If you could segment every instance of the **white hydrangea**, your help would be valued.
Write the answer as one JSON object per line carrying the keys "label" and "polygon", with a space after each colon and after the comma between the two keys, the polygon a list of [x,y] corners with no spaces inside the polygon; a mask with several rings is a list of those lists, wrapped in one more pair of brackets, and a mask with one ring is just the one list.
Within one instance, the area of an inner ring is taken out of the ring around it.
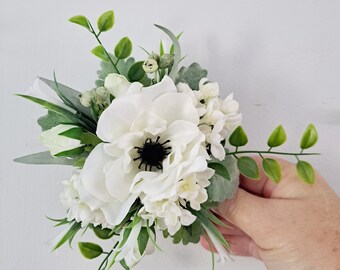
{"label": "white hydrangea", "polygon": [[187,84],[181,83],[177,85],[178,91],[189,94],[193,100],[200,116],[199,128],[205,135],[206,141],[206,145],[210,147],[211,154],[217,159],[222,160],[225,158],[225,150],[222,143],[234,128],[241,124],[242,117],[240,113],[238,112],[239,106],[238,102],[233,99],[233,94],[228,95],[224,100],[219,97],[219,85],[216,83],[211,83],[205,78],[200,80],[198,91],[193,91]]}
{"label": "white hydrangea", "polygon": [[81,180],[81,174],[80,170],[75,170],[70,180],[62,182],[64,189],[60,196],[60,200],[62,204],[67,210],[67,217],[68,221],[76,220],[77,222],[81,222],[83,228],[90,224],[96,225],[102,225],[102,227],[111,227],[106,221],[105,217],[100,209],[92,209],[85,203],[83,199],[91,195],[87,193],[82,185]]}

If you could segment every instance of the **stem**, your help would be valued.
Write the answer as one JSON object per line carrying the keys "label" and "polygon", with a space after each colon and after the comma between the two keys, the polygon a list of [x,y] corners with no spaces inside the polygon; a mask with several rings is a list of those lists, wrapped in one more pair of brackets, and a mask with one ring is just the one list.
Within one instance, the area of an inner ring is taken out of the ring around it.
{"label": "stem", "polygon": [[116,70],[119,75],[120,73],[116,65],[112,60],[109,54],[103,45],[100,39],[99,40],[99,35],[102,33],[100,32],[97,34],[94,29],[91,23],[89,21],[89,27],[90,25],[91,32],[95,37],[98,42],[103,48],[105,53],[108,58],[108,59],[113,66]]}
{"label": "stem", "polygon": [[103,265],[106,263],[104,262],[107,262],[110,256],[113,252],[113,248],[109,253],[104,253],[107,254],[107,255],[99,267],[98,270],[101,270]]}
{"label": "stem", "polygon": [[238,151],[226,153],[226,156],[232,155],[235,156],[237,154],[252,154],[250,153],[259,154],[267,154],[282,155],[299,156],[316,155],[320,155],[320,153],[294,153],[284,152],[280,152],[262,151],[251,150],[247,151]]}

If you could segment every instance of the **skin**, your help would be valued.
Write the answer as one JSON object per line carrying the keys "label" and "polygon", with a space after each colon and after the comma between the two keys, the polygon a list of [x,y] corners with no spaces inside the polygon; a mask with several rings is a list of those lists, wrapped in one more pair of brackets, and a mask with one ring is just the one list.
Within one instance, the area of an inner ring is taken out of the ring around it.
{"label": "skin", "polygon": [[[232,228],[218,227],[225,238],[230,243],[233,254],[240,256],[250,256],[262,260],[268,270],[311,270],[315,269],[340,270],[340,199],[321,176],[316,171],[316,181],[314,185],[307,185],[296,174],[295,165],[283,160],[278,160],[282,169],[282,179],[278,185],[266,177],[263,171],[260,172],[261,176],[259,181],[251,180],[240,175],[240,187],[232,200],[225,201],[217,208],[212,211],[223,221]],[[203,237],[201,243],[205,249],[210,250],[207,242]],[[258,159],[256,163],[260,164],[262,160]]]}

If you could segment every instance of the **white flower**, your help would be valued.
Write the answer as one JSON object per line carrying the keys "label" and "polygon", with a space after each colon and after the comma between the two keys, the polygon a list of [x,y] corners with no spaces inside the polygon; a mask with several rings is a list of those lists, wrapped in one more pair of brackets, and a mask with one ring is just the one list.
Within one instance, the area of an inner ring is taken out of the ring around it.
{"label": "white flower", "polygon": [[143,68],[146,73],[153,73],[157,71],[159,67],[157,61],[154,59],[150,59],[146,60],[143,64]]}
{"label": "white flower", "polygon": [[139,214],[141,217],[152,222],[156,219],[156,227],[161,230],[167,229],[170,235],[174,235],[178,231],[182,225],[185,226],[189,226],[195,221],[196,217],[187,210],[182,207],[179,203],[179,201],[165,200],[155,202],[151,202],[146,200],[147,201],[143,201],[144,206],[141,210]]}
{"label": "white flower", "polygon": [[153,253],[154,249],[153,243],[152,242],[149,237],[149,239],[145,250],[141,255],[139,248],[138,241],[138,237],[141,232],[142,228],[143,228],[141,222],[137,223],[132,229],[124,229],[120,234],[120,239],[119,243],[123,243],[122,242],[123,238],[128,232],[130,234],[129,235],[126,241],[123,245],[121,244],[120,244],[116,250],[115,249],[117,255],[118,252],[118,254],[115,260],[120,261],[124,259],[126,264],[129,268],[131,268],[137,264],[143,257],[145,255]]}
{"label": "white flower", "polygon": [[50,150],[52,156],[55,156],[57,154],[65,151],[70,150],[83,146],[79,140],[70,138],[65,136],[61,135],[60,134],[73,128],[78,128],[77,126],[71,125],[66,125],[62,124],[52,128],[41,133],[40,138],[41,143],[45,146]]}
{"label": "white flower", "polygon": [[230,94],[227,98],[223,100],[219,98],[219,87],[217,83],[210,83],[205,77],[199,82],[199,91],[192,91],[188,85],[181,83],[177,86],[180,92],[189,93],[191,92],[192,99],[196,100],[195,104],[200,116],[200,120],[199,127],[202,133],[204,133],[206,137],[206,145],[209,146],[212,156],[220,160],[225,159],[225,150],[222,143],[228,136],[231,131],[240,124],[242,118],[240,113],[238,113],[239,106],[237,101],[233,100],[233,94]]}
{"label": "white flower", "polygon": [[130,86],[131,84],[124,76],[117,74],[113,73],[111,74],[110,74],[106,77],[104,85],[114,97],[118,97],[124,95]]}
{"label": "white flower", "polygon": [[93,96],[93,92],[88,90],[84,92],[83,92],[80,98],[80,103],[85,107],[90,107],[91,105],[92,98]]}
{"label": "white flower", "polygon": [[60,200],[63,205],[67,210],[67,219],[70,221],[75,220],[82,223],[82,227],[86,227],[88,224],[92,224],[95,226],[100,225],[105,228],[106,227],[110,227],[106,222],[103,212],[99,209],[91,209],[83,200],[92,196],[83,188],[81,181],[81,174],[79,170],[76,170],[69,181],[63,181],[64,189],[60,196]]}
{"label": "white flower", "polygon": [[[208,154],[204,146],[205,136],[198,128],[199,116],[190,96],[178,92],[173,82],[169,77],[165,77],[159,84],[144,88],[140,83],[133,83],[126,92],[126,94],[114,99],[109,107],[104,111],[99,119],[97,130],[97,134],[104,143],[99,144],[90,154],[85,163],[83,170],[82,182],[87,191],[101,202],[114,203],[124,203],[124,208],[119,212],[121,216],[125,216],[136,198],[141,195],[148,201],[155,202],[173,198],[177,193],[177,183],[185,177],[192,173],[202,172],[206,170]],[[109,224],[115,225],[116,213],[108,213],[103,210]],[[92,200],[89,205],[96,202]]]}

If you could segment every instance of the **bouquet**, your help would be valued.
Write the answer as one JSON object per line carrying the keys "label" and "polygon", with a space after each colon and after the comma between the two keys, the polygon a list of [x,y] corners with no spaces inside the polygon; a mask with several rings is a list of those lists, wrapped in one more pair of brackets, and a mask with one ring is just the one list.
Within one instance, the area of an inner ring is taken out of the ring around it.
{"label": "bouquet", "polygon": [[[159,52],[150,52],[142,47],[146,54],[145,60],[137,61],[131,57],[133,44],[128,37],[123,37],[116,45],[113,52],[105,49],[100,37],[114,26],[114,11],[107,11],[99,17],[96,28],[85,15],[72,17],[69,21],[81,26],[93,36],[99,44],[91,52],[102,60],[95,87],[90,90],[79,92],[58,82],[55,75],[53,79],[38,78],[28,93],[18,95],[45,107],[48,113],[37,120],[42,129],[40,141],[49,151],[18,158],[17,162],[32,164],[53,164],[74,166],[74,170],[70,180],[63,181],[64,190],[59,197],[66,210],[66,217],[59,219],[50,219],[58,226],[65,226],[65,230],[54,240],[53,251],[67,242],[71,243],[75,236],[88,230],[93,232],[98,238],[98,243],[78,242],[79,250],[87,259],[102,258],[99,270],[110,269],[117,261],[127,270],[135,265],[146,255],[160,248],[157,243],[157,236],[171,237],[175,244],[199,243],[200,237],[205,237],[218,252],[223,261],[230,255],[229,245],[215,226],[226,226],[211,211],[217,204],[232,197],[238,187],[239,173],[256,181],[259,177],[259,166],[250,155],[261,155],[263,171],[274,183],[279,183],[281,176],[280,163],[266,155],[291,155],[297,158],[297,174],[308,184],[314,184],[314,169],[301,157],[314,154],[304,152],[317,142],[318,135],[314,126],[310,124],[302,135],[299,151],[290,153],[273,150],[286,142],[286,133],[281,125],[277,126],[268,138],[266,150],[243,150],[249,139],[241,125],[242,119],[238,103],[231,94],[224,98],[220,96],[218,83],[207,80],[207,71],[197,63],[180,67],[183,59],[179,42],[182,33],[176,36],[164,26],[154,25],[168,36],[172,44],[168,51],[160,41]],[[111,249],[104,251],[100,245],[100,241],[110,241]],[[40,89],[41,82],[52,89],[44,91]]]}

